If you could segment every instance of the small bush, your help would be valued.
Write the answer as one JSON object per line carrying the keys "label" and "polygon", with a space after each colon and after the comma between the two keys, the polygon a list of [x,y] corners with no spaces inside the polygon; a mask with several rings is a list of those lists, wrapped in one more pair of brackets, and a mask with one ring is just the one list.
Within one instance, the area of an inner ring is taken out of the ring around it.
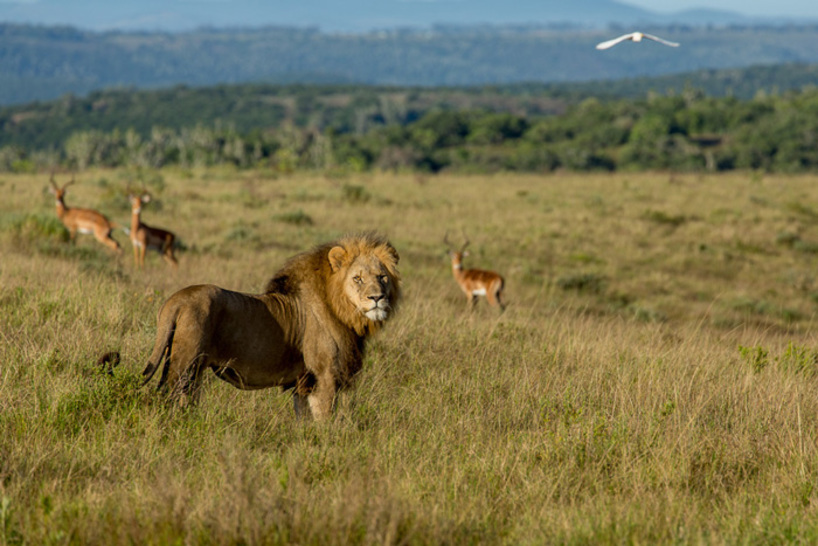
{"label": "small bush", "polygon": [[818,214],[815,210],[801,202],[794,201],[787,204],[786,209],[809,220],[818,221]]}
{"label": "small bush", "polygon": [[683,215],[670,215],[662,211],[657,211],[649,210],[642,214],[643,219],[659,224],[672,226],[673,227],[677,227],[688,221],[688,218]]}
{"label": "small bush", "polygon": [[659,323],[667,321],[667,317],[663,312],[653,309],[631,305],[629,308],[635,319],[641,322],[652,323]]}
{"label": "small bush", "polygon": [[818,373],[818,352],[807,347],[794,345],[791,341],[778,361],[779,368],[785,371],[803,375],[807,377],[815,377]]}
{"label": "small bush", "polygon": [[791,232],[780,232],[776,237],[776,244],[792,248],[794,245],[800,241],[800,237],[796,234]]}
{"label": "small bush", "polygon": [[345,201],[356,204],[368,202],[372,197],[365,187],[358,185],[353,185],[345,184],[342,189],[342,194]]}
{"label": "small bush", "polygon": [[738,350],[743,360],[749,364],[754,373],[760,373],[769,363],[769,351],[762,346],[748,347],[739,345]]}
{"label": "small bush", "polygon": [[797,251],[808,254],[818,254],[818,242],[808,241],[798,239],[792,244],[792,248]]}
{"label": "small bush", "polygon": [[607,284],[607,280],[604,276],[594,273],[583,273],[581,274],[571,275],[559,278],[556,285],[561,289],[566,291],[573,290],[582,293],[589,293],[598,294],[603,293]]}
{"label": "small bush", "polygon": [[315,224],[312,217],[306,214],[303,210],[299,209],[295,211],[279,214],[273,217],[273,219],[279,222],[300,226],[306,226]]}
{"label": "small bush", "polygon": [[56,216],[39,214],[27,214],[11,220],[8,225],[8,227],[4,226],[4,230],[10,231],[17,243],[26,242],[41,242],[45,241],[56,242],[67,242],[69,239],[69,232]]}
{"label": "small bush", "polygon": [[225,236],[225,241],[237,242],[250,241],[257,237],[253,230],[249,226],[243,225],[238,225],[229,231]]}

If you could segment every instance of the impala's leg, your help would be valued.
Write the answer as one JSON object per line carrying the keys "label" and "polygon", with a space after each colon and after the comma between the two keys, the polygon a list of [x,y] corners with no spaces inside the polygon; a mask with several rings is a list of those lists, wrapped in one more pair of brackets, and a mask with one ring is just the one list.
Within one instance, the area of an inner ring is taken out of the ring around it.
{"label": "impala's leg", "polygon": [[141,245],[139,249],[139,266],[140,268],[144,268],[145,258],[147,250],[147,242],[146,240],[145,244]]}
{"label": "impala's leg", "polygon": [[467,294],[467,309],[468,311],[472,311],[475,307],[477,300],[477,296],[476,296],[472,294]]}
{"label": "impala's leg", "polygon": [[106,232],[98,232],[95,237],[104,245],[118,253],[122,250],[121,249],[117,241],[111,237],[111,232],[110,230]]}
{"label": "impala's leg", "polygon": [[489,305],[492,306],[497,306],[498,302],[496,298],[496,292],[492,290],[488,290],[486,293],[486,299]]}
{"label": "impala's leg", "polygon": [[171,266],[175,268],[178,266],[178,262],[174,255],[174,249],[173,247],[174,241],[172,237],[167,237],[163,246],[162,253],[164,258]]}
{"label": "impala's leg", "polygon": [[168,252],[163,254],[163,257],[174,269],[178,267],[178,262],[174,256],[172,250]]}
{"label": "impala's leg", "polygon": [[502,286],[498,284],[495,285],[490,287],[490,288],[486,295],[488,303],[492,306],[500,307],[501,313],[504,309],[504,305],[501,299]]}
{"label": "impala's leg", "polygon": [[497,288],[494,292],[490,292],[488,295],[490,303],[495,306],[499,307],[501,312],[503,312],[505,308],[505,304],[503,302],[501,298],[502,294],[502,288]]}

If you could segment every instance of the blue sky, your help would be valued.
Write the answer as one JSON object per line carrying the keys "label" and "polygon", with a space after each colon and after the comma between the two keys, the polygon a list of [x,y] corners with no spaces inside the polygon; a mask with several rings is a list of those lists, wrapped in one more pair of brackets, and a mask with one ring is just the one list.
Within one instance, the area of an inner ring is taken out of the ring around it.
{"label": "blue sky", "polygon": [[814,18],[818,17],[818,0],[680,0],[619,0],[625,3],[660,12],[671,12],[694,8],[707,7],[713,9],[719,9],[738,12],[743,14],[754,15],[790,17],[807,17]]}
{"label": "blue sky", "polygon": [[[814,18],[818,17],[818,0],[667,0],[618,0],[621,2],[660,12],[671,12],[694,8],[704,7],[734,11],[749,15],[777,16],[788,17],[807,17]],[[175,1],[190,2],[225,2],[230,0],[169,0],[170,4]],[[34,3],[38,0],[0,0],[0,4],[5,3]],[[124,4],[140,4],[142,0],[111,0]]]}

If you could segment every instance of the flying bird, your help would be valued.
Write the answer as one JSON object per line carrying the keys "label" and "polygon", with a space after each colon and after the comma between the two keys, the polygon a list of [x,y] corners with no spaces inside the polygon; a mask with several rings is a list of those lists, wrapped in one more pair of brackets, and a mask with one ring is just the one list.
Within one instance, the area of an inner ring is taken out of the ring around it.
{"label": "flying bird", "polygon": [[672,47],[677,47],[681,44],[674,42],[668,41],[653,35],[640,32],[634,32],[606,41],[602,42],[596,45],[596,49],[601,50],[608,49],[622,42],[630,40],[634,42],[640,42],[646,38],[663,44]]}

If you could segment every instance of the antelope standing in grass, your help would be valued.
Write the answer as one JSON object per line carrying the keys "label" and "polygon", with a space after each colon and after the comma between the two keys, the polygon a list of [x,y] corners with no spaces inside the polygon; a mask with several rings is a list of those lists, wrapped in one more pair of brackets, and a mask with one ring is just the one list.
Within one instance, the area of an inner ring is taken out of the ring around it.
{"label": "antelope standing in grass", "polygon": [[132,211],[130,237],[133,246],[135,263],[140,268],[144,267],[145,255],[148,249],[156,250],[161,253],[163,258],[174,268],[178,267],[178,262],[174,255],[174,248],[175,236],[172,232],[162,229],[149,226],[141,221],[141,205],[150,201],[150,195],[144,192],[139,195],[133,194],[129,195]]}
{"label": "antelope standing in grass", "polygon": [[448,254],[451,259],[453,276],[468,299],[469,308],[473,308],[478,296],[485,296],[490,305],[500,307],[501,312],[506,308],[501,298],[504,287],[504,280],[502,276],[493,271],[477,269],[464,269],[462,259],[470,254],[465,249],[470,243],[464,232],[465,242],[460,249],[456,251],[452,250],[452,246],[448,239],[448,232],[444,238]]}
{"label": "antelope standing in grass", "polygon": [[111,236],[112,230],[118,226],[99,212],[91,209],[77,208],[69,208],[64,201],[66,188],[75,182],[74,178],[60,187],[55,183],[53,172],[50,179],[51,187],[49,191],[55,195],[57,216],[69,232],[71,240],[75,241],[76,233],[91,234],[102,244],[118,253],[122,252],[119,243]]}

